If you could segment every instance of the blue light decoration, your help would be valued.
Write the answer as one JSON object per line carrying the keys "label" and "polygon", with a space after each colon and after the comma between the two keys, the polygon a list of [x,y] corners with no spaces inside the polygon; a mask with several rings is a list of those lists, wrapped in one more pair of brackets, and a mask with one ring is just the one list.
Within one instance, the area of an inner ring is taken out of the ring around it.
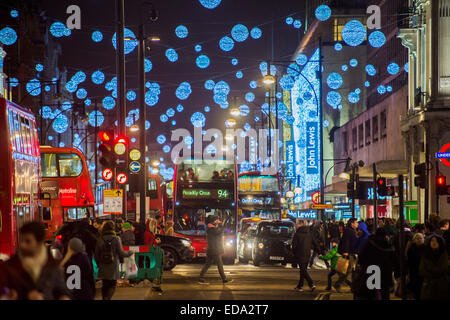
{"label": "blue light decoration", "polygon": [[393,75],[397,74],[400,70],[400,68],[398,64],[394,62],[393,62],[388,65],[387,70],[389,74]]}
{"label": "blue light decoration", "polygon": [[259,86],[258,85],[256,81],[255,80],[251,80],[249,84],[250,88],[255,89]]}
{"label": "blue light decoration", "polygon": [[346,44],[350,46],[355,47],[363,43],[366,37],[367,33],[366,27],[359,21],[357,20],[352,20],[348,22],[347,22],[345,26],[343,28],[341,34],[342,34],[342,38]]}
{"label": "blue light decoration", "polygon": [[334,47],[335,51],[341,51],[343,47],[341,43],[336,43]]}
{"label": "blue light decoration", "polygon": [[236,74],[236,78],[238,79],[242,79],[243,77],[243,72],[241,71],[237,71]]}
{"label": "blue light decoration", "polygon": [[298,77],[300,72],[300,68],[298,64],[294,63],[293,64],[289,64],[291,65],[287,68],[286,73],[291,76],[295,78],[296,77]]}
{"label": "blue light decoration", "polygon": [[359,64],[358,63],[357,59],[353,59],[355,58],[351,59],[349,63],[351,67],[355,67]]}
{"label": "blue light decoration", "polygon": [[177,124],[176,120],[172,120],[171,123],[171,125],[176,126],[176,122]]}
{"label": "blue light decoration", "polygon": [[166,141],[166,137],[162,134],[157,137],[157,142],[160,144],[164,144]]}
{"label": "blue light decoration", "polygon": [[17,87],[19,84],[19,82],[17,78],[10,78],[9,81],[11,87]]}
{"label": "blue light decoration", "polygon": [[294,81],[292,77],[288,75],[286,75],[282,77],[279,82],[280,86],[283,90],[287,90],[287,91],[291,90],[294,86]]}
{"label": "blue light decoration", "polygon": [[238,24],[234,26],[231,31],[231,35],[234,40],[238,42],[243,42],[248,38],[249,34],[248,28],[245,26],[241,24]]}
{"label": "blue light decoration", "polygon": [[243,126],[244,130],[249,131],[251,129],[251,125],[248,123],[247,123]]}
{"label": "blue light decoration", "polygon": [[323,123],[323,127],[328,127],[329,125],[329,121],[328,120],[324,120]]}
{"label": "blue light decoration", "polygon": [[136,142],[136,138],[134,137],[132,137],[131,140],[132,143],[135,143]]}
{"label": "blue light decoration", "polygon": [[146,120],[145,122],[145,126],[146,130],[149,130],[151,126],[151,125],[150,121]]}
{"label": "blue light decoration", "polygon": [[[278,118],[283,119],[287,116],[288,112],[288,108],[287,107],[283,102],[279,101],[277,104],[278,114]],[[274,110],[273,113],[276,114],[277,110]]]}
{"label": "blue light decoration", "polygon": [[325,21],[329,19],[331,16],[331,10],[329,6],[325,5],[321,5],[316,8],[315,13],[316,18],[321,21]]}
{"label": "blue light decoration", "polygon": [[178,112],[182,112],[184,109],[183,105],[179,104],[176,108],[176,109]]}
{"label": "blue light decoration", "polygon": [[391,87],[390,85],[386,87],[387,92],[392,92],[393,90],[392,85]]}
{"label": "blue light decoration", "polygon": [[105,76],[103,72],[99,70],[95,71],[94,71],[91,76],[91,79],[94,84],[100,84],[104,82],[105,78]]}
{"label": "blue light decoration", "polygon": [[348,101],[351,103],[357,103],[360,99],[359,95],[355,92],[352,92],[348,94]]}
{"label": "blue light decoration", "polygon": [[208,56],[204,55],[199,55],[196,60],[196,64],[199,68],[203,69],[207,68],[210,64],[210,60]]}
{"label": "blue light decoration", "polygon": [[291,25],[293,23],[294,19],[291,17],[287,17],[285,21],[286,24]]}
{"label": "blue light decoration", "polygon": [[277,99],[282,99],[283,96],[281,92],[277,92],[275,95]]}
{"label": "blue light decoration", "polygon": [[52,115],[52,109],[48,106],[43,106],[40,111],[40,113],[44,119],[50,119]]}
{"label": "blue light decoration", "polygon": [[220,49],[226,52],[227,52],[231,51],[234,47],[234,43],[233,39],[227,36],[223,36],[219,41],[219,45]]}
{"label": "blue light decoration", "polygon": [[129,101],[133,101],[135,100],[137,96],[135,92],[133,90],[129,90],[126,95],[127,100]]}
{"label": "blue light decoration", "polygon": [[202,50],[202,46],[199,44],[197,44],[194,48],[195,51],[197,52],[201,52]]}
{"label": "blue light decoration", "polygon": [[195,112],[191,117],[190,120],[193,126],[198,128],[203,127],[205,126],[206,118],[203,113],[199,112]]}
{"label": "blue light decoration", "polygon": [[220,5],[221,1],[222,0],[199,0],[200,4],[206,8],[209,9],[213,9]]}
{"label": "blue light decoration", "polygon": [[166,114],[162,114],[160,117],[160,121],[164,123],[168,121],[168,116]]}
{"label": "blue light decoration", "polygon": [[372,47],[377,48],[381,47],[385,44],[386,40],[384,33],[378,30],[376,30],[371,33],[368,38],[369,43]]}
{"label": "blue light decoration", "polygon": [[241,117],[242,116],[246,116],[250,113],[250,109],[249,106],[244,104],[239,107]]}
{"label": "blue light decoration", "polygon": [[[134,32],[127,28],[124,28],[124,38],[131,38],[127,40],[124,39],[124,53],[127,54],[131,53],[138,45],[138,42]],[[112,39],[112,43],[115,49],[117,50],[116,43],[116,34],[115,32]]]}
{"label": "blue light decoration", "polygon": [[[286,117],[285,122],[290,125],[291,125],[295,122],[295,118],[292,116],[290,115]],[[255,117],[255,122],[256,122],[260,119],[258,117],[258,120]]]}
{"label": "blue light decoration", "polygon": [[205,89],[208,90],[213,90],[215,85],[215,82],[214,81],[210,79],[211,80],[206,80],[204,84]]}
{"label": "blue light decoration", "polygon": [[255,94],[252,92],[248,92],[247,94],[246,92],[245,99],[248,102],[253,102],[255,99]]}
{"label": "blue light decoration", "polygon": [[5,45],[10,45],[14,44],[17,40],[17,35],[15,30],[9,27],[6,27],[0,30],[0,42],[4,44]]}
{"label": "blue light decoration", "polygon": [[17,18],[19,16],[19,12],[16,10],[14,9],[10,11],[10,16],[13,18]]}
{"label": "blue light decoration", "polygon": [[86,80],[86,74],[82,71],[77,71],[73,77],[72,75],[71,81],[78,85]]}
{"label": "blue light decoration", "polygon": [[51,24],[49,31],[50,29],[50,32],[54,37],[59,38],[65,35],[65,30],[68,28],[61,22],[58,21]]}
{"label": "blue light decoration", "polygon": [[66,111],[72,108],[72,103],[71,105],[70,101],[66,101],[62,103],[61,109],[64,111]]}
{"label": "blue light decoration", "polygon": [[147,58],[145,58],[144,61],[144,68],[145,72],[150,72],[152,69],[152,62]]}
{"label": "blue light decoration", "polygon": [[102,41],[103,40],[103,36],[102,32],[98,31],[97,29],[96,31],[92,32],[91,39],[95,42],[97,43]]}
{"label": "blue light decoration", "polygon": [[217,92],[219,93],[214,94],[213,98],[214,102],[222,107],[223,105],[224,107],[222,108],[226,109],[225,105],[229,102],[227,100],[227,96],[226,94],[222,92]]}
{"label": "blue light decoration", "polygon": [[190,136],[186,136],[184,140],[184,143],[187,145],[192,145],[194,141],[192,137]]}
{"label": "blue light decoration", "polygon": [[228,95],[230,91],[230,87],[227,82],[223,81],[220,81],[216,83],[214,88],[213,90],[215,95],[221,93],[225,95]]}
{"label": "blue light decoration", "polygon": [[269,104],[266,102],[262,104],[261,108],[263,112],[267,115],[269,112],[269,108],[270,110]]}
{"label": "blue light decoration", "polygon": [[102,125],[105,119],[103,114],[99,111],[93,111],[89,113],[88,120],[89,124],[94,127],[98,126],[97,127]]}
{"label": "blue light decoration", "polygon": [[365,81],[364,85],[366,86],[364,87],[370,87],[370,82],[369,81]]}
{"label": "blue light decoration", "polygon": [[409,62],[408,62],[406,63],[405,63],[404,67],[404,71],[408,73],[409,71]]}
{"label": "blue light decoration", "polygon": [[236,66],[238,63],[238,59],[237,58],[233,58],[231,61],[232,65]]}
{"label": "blue light decoration", "polygon": [[48,136],[48,140],[51,141],[54,139],[53,136]]}
{"label": "blue light decoration", "polygon": [[41,92],[41,85],[38,79],[31,79],[26,85],[26,89],[29,94],[33,96],[38,96]]}
{"label": "blue light decoration", "polygon": [[256,27],[255,27],[251,29],[250,34],[253,39],[257,39],[261,38],[262,34],[262,32],[260,28]]}
{"label": "blue light decoration", "polygon": [[378,93],[381,95],[385,94],[387,90],[385,86],[384,85],[380,85],[377,89]]}
{"label": "blue light decoration", "polygon": [[61,113],[53,120],[52,127],[55,132],[59,133],[63,133],[67,130],[68,126],[69,125],[67,116]]}
{"label": "blue light decoration", "polygon": [[367,64],[365,69],[368,75],[370,76],[374,76],[376,73],[377,72],[375,67],[373,65],[369,64]]}
{"label": "blue light decoration", "polygon": [[302,22],[300,20],[296,19],[293,23],[293,27],[297,29],[300,29],[302,25]]}
{"label": "blue light decoration", "polygon": [[357,90],[356,88],[354,92],[358,94],[358,96],[361,92],[361,91],[358,87]]}
{"label": "blue light decoration", "polygon": [[159,99],[159,96],[150,90],[145,93],[145,103],[149,106],[154,106],[158,103]]}
{"label": "blue light decoration", "polygon": [[59,145],[60,148],[65,147],[65,143],[64,142],[60,142]]}
{"label": "blue light decoration", "polygon": [[181,100],[185,100],[189,98],[189,97],[192,92],[191,85],[187,82],[182,82],[178,87],[176,90],[175,94],[177,98]]}
{"label": "blue light decoration", "polygon": [[167,153],[170,152],[170,146],[169,145],[165,145],[163,148],[163,152]]}
{"label": "blue light decoration", "polygon": [[176,62],[178,59],[178,55],[176,51],[173,49],[171,48],[166,50],[165,54],[167,58],[170,62]]}
{"label": "blue light decoration", "polygon": [[84,103],[86,106],[90,106],[92,103],[91,99],[87,98],[89,99],[85,99],[84,102]]}
{"label": "blue light decoration", "polygon": [[327,83],[330,88],[334,90],[338,89],[342,86],[343,82],[342,76],[338,73],[334,72],[327,77]]}
{"label": "blue light decoration", "polygon": [[[293,137],[291,144],[295,141],[294,146],[294,176],[300,176],[300,186],[303,190],[299,200],[303,202],[307,200],[307,192],[320,188],[320,170],[319,166],[320,160],[320,131],[319,106],[319,102],[316,97],[320,97],[320,82],[315,71],[320,67],[318,62],[321,52],[317,49],[305,66],[301,72],[305,77],[301,76],[297,77],[295,83],[294,87],[291,91],[292,111],[292,116],[296,119],[292,125]],[[314,97],[300,104],[296,103],[304,98],[305,92]]]}
{"label": "blue light decoration", "polygon": [[345,64],[341,66],[341,70],[345,72],[348,70],[348,66]]}
{"label": "blue light decoration", "polygon": [[176,26],[175,33],[178,38],[187,38],[189,33],[188,29],[187,27],[183,25]]}
{"label": "blue light decoration", "polygon": [[175,110],[172,108],[168,108],[166,111],[166,115],[169,117],[173,117],[175,114]]}
{"label": "blue light decoration", "polygon": [[77,98],[82,99],[86,98],[87,94],[87,91],[83,88],[81,88],[77,90],[76,94]]}
{"label": "blue light decoration", "polygon": [[205,106],[204,109],[205,112],[210,112],[210,107],[209,106]]}
{"label": "blue light decoration", "polygon": [[335,91],[329,91],[326,98],[327,103],[334,109],[336,109],[339,104],[341,103],[342,99],[341,94]]}
{"label": "blue light decoration", "polygon": [[44,67],[43,65],[38,63],[37,65],[36,63],[35,70],[38,72],[42,72],[44,68]]}
{"label": "blue light decoration", "polygon": [[116,104],[116,103],[113,97],[107,96],[102,101],[103,107],[108,110],[110,110],[114,108]]}
{"label": "blue light decoration", "polygon": [[52,89],[51,88],[49,85],[46,85],[44,88],[45,91],[48,92]]}

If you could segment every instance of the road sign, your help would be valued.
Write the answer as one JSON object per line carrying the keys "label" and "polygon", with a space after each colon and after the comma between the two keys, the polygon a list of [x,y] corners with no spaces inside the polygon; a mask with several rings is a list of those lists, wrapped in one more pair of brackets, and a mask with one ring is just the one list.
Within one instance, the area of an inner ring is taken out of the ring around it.
{"label": "road sign", "polygon": [[102,171],[102,176],[105,181],[108,181],[112,179],[113,177],[113,171],[109,168],[107,168]]}
{"label": "road sign", "polygon": [[117,183],[121,184],[125,184],[126,183],[128,179],[126,174],[124,173],[119,173],[116,178]]}
{"label": "road sign", "polygon": [[445,166],[450,167],[450,143],[445,144],[438,154],[437,152],[436,157],[440,159],[440,160]]}
{"label": "road sign", "polygon": [[134,161],[138,161],[141,157],[141,152],[137,149],[132,149],[129,154],[129,158]]}
{"label": "road sign", "polygon": [[103,194],[103,213],[106,214],[122,214],[123,208],[123,191],[120,189],[104,189]]}
{"label": "road sign", "polygon": [[316,210],[325,209],[333,209],[333,205],[331,204],[312,204],[310,207],[310,209],[318,209]]}
{"label": "road sign", "polygon": [[136,173],[140,171],[141,167],[141,164],[139,162],[135,161],[134,161],[130,163],[129,168],[132,173]]}
{"label": "road sign", "polygon": [[126,151],[126,145],[123,143],[118,143],[114,146],[114,150],[117,155],[123,155]]}
{"label": "road sign", "polygon": [[315,204],[319,204],[320,202],[320,194],[319,192],[315,192],[314,194],[313,192],[312,198],[312,202]]}
{"label": "road sign", "polygon": [[120,165],[125,163],[125,160],[123,159],[116,159],[116,165]]}

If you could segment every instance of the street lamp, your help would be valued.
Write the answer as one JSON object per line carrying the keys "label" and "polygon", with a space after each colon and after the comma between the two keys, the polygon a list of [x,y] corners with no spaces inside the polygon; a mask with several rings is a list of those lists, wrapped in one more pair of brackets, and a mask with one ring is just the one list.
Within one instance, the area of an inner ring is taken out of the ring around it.
{"label": "street lamp", "polygon": [[240,112],[239,108],[232,108],[230,114],[234,116],[240,116],[241,113]]}
{"label": "street lamp", "polygon": [[131,132],[135,132],[139,131],[139,127],[135,124],[131,126],[130,129]]}
{"label": "street lamp", "polygon": [[272,75],[270,74],[268,74],[264,76],[262,82],[263,80],[263,83],[267,85],[271,85],[275,83],[276,82],[276,78]]}

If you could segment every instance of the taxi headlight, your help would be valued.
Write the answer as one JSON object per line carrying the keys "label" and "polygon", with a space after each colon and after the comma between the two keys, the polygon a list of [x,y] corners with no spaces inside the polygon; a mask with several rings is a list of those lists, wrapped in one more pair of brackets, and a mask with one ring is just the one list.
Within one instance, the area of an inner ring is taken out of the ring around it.
{"label": "taxi headlight", "polygon": [[263,243],[259,243],[258,246],[261,250],[262,249],[264,248],[264,244]]}

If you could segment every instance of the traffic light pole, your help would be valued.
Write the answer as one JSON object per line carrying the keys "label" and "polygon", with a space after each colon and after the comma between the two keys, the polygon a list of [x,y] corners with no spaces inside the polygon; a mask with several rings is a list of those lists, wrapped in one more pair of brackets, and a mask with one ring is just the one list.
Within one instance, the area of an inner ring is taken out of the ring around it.
{"label": "traffic light pole", "polygon": [[[437,185],[435,186],[436,192],[436,213],[438,217],[439,215],[439,201],[440,195],[438,191],[438,187]],[[435,181],[437,176],[438,177],[440,175],[439,166],[439,160],[436,160],[435,169]]]}
{"label": "traffic light pole", "polygon": [[355,179],[356,169],[354,165],[352,166],[351,181],[353,182],[352,185],[352,199],[351,197],[352,203],[351,201],[352,218],[356,217],[355,216],[355,195],[356,197],[355,190]]}
{"label": "traffic light pole", "polygon": [[403,179],[403,175],[398,175],[399,189],[399,214],[400,230],[399,234],[400,238],[399,240],[400,262],[400,274],[401,278],[400,285],[401,297],[404,301],[406,298],[406,283],[405,260],[405,229],[404,212]]}
{"label": "traffic light pole", "polygon": [[373,203],[374,213],[374,230],[376,230],[378,226],[378,222],[377,203],[377,180],[377,176],[376,165],[377,164],[373,163],[373,199],[374,205]]}
{"label": "traffic light pole", "polygon": [[142,21],[139,27],[139,33],[138,38],[139,42],[138,49],[138,59],[139,91],[139,135],[141,159],[142,168],[139,176],[140,202],[140,223],[145,223],[146,213],[147,173],[145,158],[146,152],[146,130],[145,126],[146,120],[145,97],[145,34],[144,25]]}

